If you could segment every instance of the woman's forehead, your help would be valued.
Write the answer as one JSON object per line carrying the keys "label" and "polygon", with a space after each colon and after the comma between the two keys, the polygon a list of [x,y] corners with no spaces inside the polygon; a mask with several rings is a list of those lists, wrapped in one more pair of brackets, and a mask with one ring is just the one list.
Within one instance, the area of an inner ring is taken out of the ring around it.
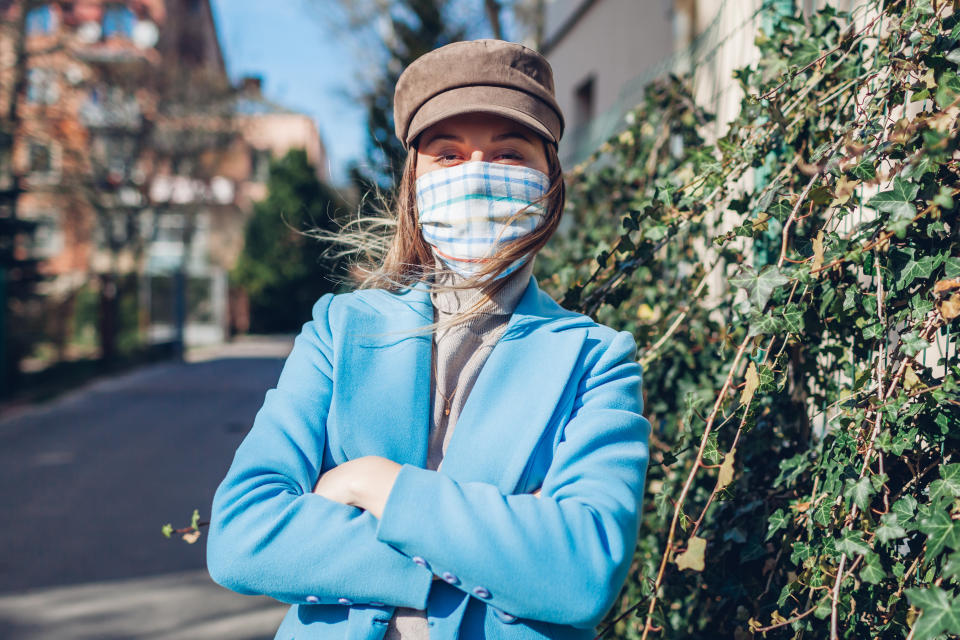
{"label": "woman's forehead", "polygon": [[465,142],[477,139],[484,141],[494,141],[507,138],[521,138],[532,144],[539,138],[538,134],[530,128],[512,119],[496,114],[481,112],[468,112],[446,118],[428,127],[419,137],[419,146],[427,145],[438,139],[461,141]]}

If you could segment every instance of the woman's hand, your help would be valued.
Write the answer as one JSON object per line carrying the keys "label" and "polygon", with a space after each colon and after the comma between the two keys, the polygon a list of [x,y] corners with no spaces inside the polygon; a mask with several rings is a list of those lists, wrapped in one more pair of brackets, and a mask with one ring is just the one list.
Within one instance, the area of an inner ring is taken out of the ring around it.
{"label": "woman's hand", "polygon": [[319,479],[314,488],[313,493],[341,503],[367,510],[376,517],[380,518],[391,490],[402,465],[381,456],[364,456],[344,463],[324,473]]}

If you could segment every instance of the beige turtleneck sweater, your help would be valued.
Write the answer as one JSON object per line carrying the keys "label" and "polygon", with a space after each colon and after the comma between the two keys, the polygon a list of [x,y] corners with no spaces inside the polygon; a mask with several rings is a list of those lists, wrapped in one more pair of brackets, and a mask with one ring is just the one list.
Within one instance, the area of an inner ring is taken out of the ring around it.
{"label": "beige turtleneck sweater", "polygon": [[[434,382],[432,386],[432,408],[426,469],[438,470],[466,400],[487,358],[506,329],[508,320],[527,287],[533,267],[532,258],[507,277],[507,283],[500,291],[484,301],[480,314],[468,321],[434,332]],[[429,640],[429,628],[425,611],[406,607],[398,607],[389,623],[384,640]],[[435,323],[450,319],[454,314],[471,309],[479,292],[473,289],[431,291]],[[463,277],[445,270],[438,278],[444,284],[463,282]]]}

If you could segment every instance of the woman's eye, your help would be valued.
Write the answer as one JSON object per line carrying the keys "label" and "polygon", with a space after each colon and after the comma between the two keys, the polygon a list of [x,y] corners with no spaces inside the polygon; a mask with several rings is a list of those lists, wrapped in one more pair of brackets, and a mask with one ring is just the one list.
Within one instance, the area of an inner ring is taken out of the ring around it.
{"label": "woman's eye", "polygon": [[499,152],[496,156],[496,159],[515,161],[520,161],[524,159],[521,154],[517,152],[509,150]]}
{"label": "woman's eye", "polygon": [[454,153],[441,153],[436,156],[436,160],[442,164],[449,164],[458,161],[460,158],[458,154]]}

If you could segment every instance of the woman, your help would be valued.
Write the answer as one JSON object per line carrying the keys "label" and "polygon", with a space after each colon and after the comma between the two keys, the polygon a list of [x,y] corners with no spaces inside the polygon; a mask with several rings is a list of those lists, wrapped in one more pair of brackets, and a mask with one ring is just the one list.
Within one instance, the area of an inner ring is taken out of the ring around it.
{"label": "woman", "polygon": [[399,78],[395,99],[396,132],[409,151],[399,192],[396,228],[388,254],[359,291],[320,298],[258,415],[214,499],[207,563],[215,581],[243,594],[265,594],[293,604],[276,638],[463,638],[590,638],[625,581],[637,537],[648,456],[649,423],[641,416],[641,374],[633,338],[563,309],[539,289],[531,274],[534,257],[556,228],[563,206],[563,182],[555,148],[564,128],[549,65],[539,54],[519,45],[490,39],[452,44],[421,56]]}

